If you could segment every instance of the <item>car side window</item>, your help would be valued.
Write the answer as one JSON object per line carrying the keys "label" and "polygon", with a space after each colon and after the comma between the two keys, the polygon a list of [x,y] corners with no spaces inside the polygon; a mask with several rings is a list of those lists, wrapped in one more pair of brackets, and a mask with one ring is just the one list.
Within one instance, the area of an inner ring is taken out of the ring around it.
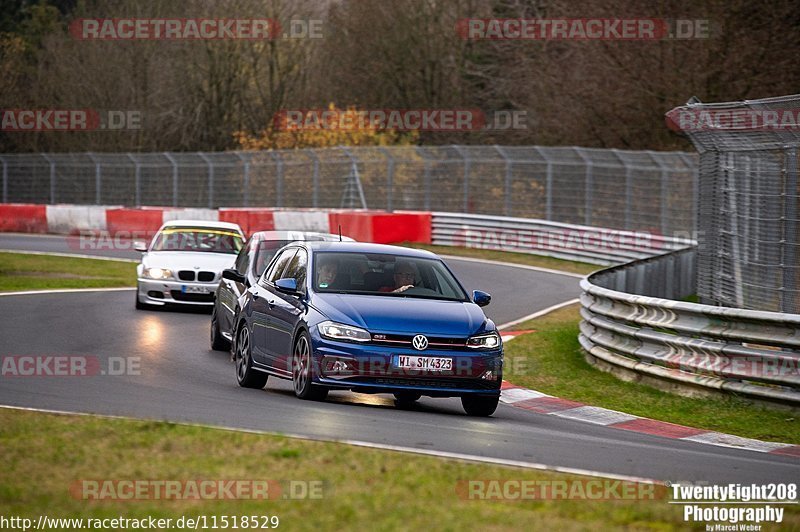
{"label": "car side window", "polygon": [[307,252],[303,249],[299,249],[297,253],[288,265],[282,276],[286,278],[292,278],[296,280],[299,289],[304,292],[304,290],[307,272]]}
{"label": "car side window", "polygon": [[267,272],[264,277],[264,281],[273,282],[281,278],[284,270],[297,251],[297,248],[291,248],[282,252],[279,257],[277,257]]}
{"label": "car side window", "polygon": [[241,274],[246,275],[249,262],[249,252],[250,246],[248,245],[242,248],[239,253],[236,260],[234,268]]}

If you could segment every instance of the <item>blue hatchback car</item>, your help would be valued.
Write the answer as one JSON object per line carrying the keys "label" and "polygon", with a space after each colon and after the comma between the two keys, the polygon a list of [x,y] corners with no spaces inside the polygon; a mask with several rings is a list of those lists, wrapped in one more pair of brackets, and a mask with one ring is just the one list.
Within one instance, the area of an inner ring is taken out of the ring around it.
{"label": "blue hatchback car", "polygon": [[480,309],[492,300],[488,293],[474,290],[471,299],[445,263],[433,253],[401,247],[351,242],[294,242],[278,252],[259,280],[243,293],[235,320],[232,349],[240,387],[264,388],[269,375],[292,380],[295,393],[299,398],[323,400],[330,389],[345,389],[365,393],[393,393],[398,404],[410,404],[422,397],[460,397],[466,413],[476,416],[490,416],[497,408],[502,378],[503,345],[494,323]]}

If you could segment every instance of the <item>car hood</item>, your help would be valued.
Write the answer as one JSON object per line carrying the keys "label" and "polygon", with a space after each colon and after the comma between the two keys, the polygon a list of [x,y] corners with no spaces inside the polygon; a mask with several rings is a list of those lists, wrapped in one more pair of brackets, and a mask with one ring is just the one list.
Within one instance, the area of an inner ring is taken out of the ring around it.
{"label": "car hood", "polygon": [[160,251],[146,253],[141,260],[144,267],[168,268],[174,270],[182,270],[186,269],[191,270],[197,267],[201,270],[219,272],[224,269],[232,267],[237,257],[235,254],[229,254],[209,252],[189,252]]}
{"label": "car hood", "polygon": [[322,294],[316,293],[311,303],[330,320],[361,327],[373,332],[420,334],[452,336],[468,336],[489,329],[494,329],[492,322],[487,319],[480,307],[471,302],[446,301],[406,297],[356,295],[348,294]]}

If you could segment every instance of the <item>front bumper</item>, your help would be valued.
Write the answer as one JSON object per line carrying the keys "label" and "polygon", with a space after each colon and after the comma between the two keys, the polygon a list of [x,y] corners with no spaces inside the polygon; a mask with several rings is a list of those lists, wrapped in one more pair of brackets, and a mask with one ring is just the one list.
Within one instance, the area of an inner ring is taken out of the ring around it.
{"label": "front bumper", "polygon": [[[170,280],[156,280],[144,278],[138,278],[137,283],[138,297],[141,302],[153,305],[163,305],[170,304],[200,306],[210,306],[214,304],[215,291],[219,281],[206,283],[200,282],[190,282]],[[202,290],[196,293],[195,290]]]}
{"label": "front bumper", "polygon": [[[415,392],[434,397],[445,397],[469,395],[499,396],[502,379],[503,355],[502,347],[492,350],[464,350],[430,349],[419,351],[411,348],[332,341],[321,337],[318,333],[312,335],[316,382],[323,385],[366,393],[389,393],[403,391]],[[429,370],[398,368],[398,356],[452,358],[452,370]]]}

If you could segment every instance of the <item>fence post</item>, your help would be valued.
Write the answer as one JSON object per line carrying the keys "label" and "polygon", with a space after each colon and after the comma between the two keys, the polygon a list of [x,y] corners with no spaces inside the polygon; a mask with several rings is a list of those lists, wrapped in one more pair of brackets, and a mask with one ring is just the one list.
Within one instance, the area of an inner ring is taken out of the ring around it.
{"label": "fence post", "polygon": [[546,162],[546,198],[545,219],[549,221],[553,221],[552,205],[553,189],[553,173],[552,162],[546,151],[542,149],[538,146],[534,146],[534,148]]}
{"label": "fence post", "polygon": [[416,146],[415,150],[424,160],[424,174],[423,178],[424,182],[424,211],[430,211],[430,200],[431,178],[430,174],[431,170],[430,166],[431,162],[421,146]]}
{"label": "fence post", "polygon": [[498,145],[493,145],[494,149],[499,153],[504,160],[505,164],[504,195],[504,212],[505,216],[513,216],[513,210],[511,198],[512,188],[512,167],[513,161],[507,155],[504,148]]}
{"label": "fence post", "polygon": [[653,162],[657,165],[660,170],[661,183],[660,184],[660,229],[662,236],[666,237],[669,230],[667,212],[668,208],[669,180],[669,171],[667,165],[665,165],[662,159],[664,155],[651,151],[646,152]]}
{"label": "fence post", "polygon": [[[367,209],[367,205],[364,194],[358,170],[358,159],[354,156],[349,148],[341,145],[340,149],[347,155],[351,162],[351,174],[355,182],[356,191],[358,194],[362,209]],[[348,188],[350,185],[349,179],[347,186]]]}
{"label": "fence post", "polygon": [[387,204],[386,208],[387,212],[393,212],[393,190],[394,164],[394,159],[389,151],[384,147],[379,147],[379,150],[384,154],[387,159],[387,184],[386,182],[387,190]]}
{"label": "fence post", "polygon": [[316,152],[312,149],[309,148],[305,150],[306,152],[312,160],[313,171],[312,178],[312,207],[317,208],[319,200],[319,160],[315,153]]}
{"label": "fence post", "polygon": [[131,153],[126,153],[127,157],[133,162],[135,169],[135,206],[138,207],[141,205],[141,178],[140,165]]}
{"label": "fence post", "polygon": [[55,163],[53,159],[46,153],[41,154],[50,165],[50,204],[55,204],[56,192],[55,167]]}
{"label": "fence post", "polygon": [[100,206],[101,202],[101,165],[92,152],[87,152],[87,155],[90,159],[95,165],[95,203]]}
{"label": "fence post", "polygon": [[471,168],[471,159],[467,150],[464,150],[462,146],[452,145],[452,146],[459,154],[462,158],[464,166],[463,179],[463,196],[462,213],[470,213],[469,204],[469,175]]}
{"label": "fence post", "polygon": [[245,159],[241,152],[234,152],[241,161],[242,161],[243,165],[243,207],[249,207],[249,203],[250,173],[250,161]]}
{"label": "fence post", "polygon": [[283,189],[284,185],[283,166],[283,161],[278,152],[273,149],[270,153],[273,158],[276,162],[276,175],[277,179],[276,186],[276,207],[281,208],[283,207]]}
{"label": "fence post", "polygon": [[3,166],[2,181],[2,202],[7,204],[8,200],[8,163],[4,156],[0,156],[0,160]]}
{"label": "fence post", "polygon": [[212,161],[207,157],[205,153],[201,152],[196,153],[206,162],[208,170],[208,208],[213,208],[214,184],[214,167]]}
{"label": "fence post", "polygon": [[583,149],[576,147],[571,148],[576,151],[583,160],[586,166],[585,176],[584,205],[585,212],[584,215],[584,225],[592,225],[593,192],[593,163],[591,159],[585,155]]}
{"label": "fence post", "polygon": [[172,185],[173,191],[173,206],[176,207],[178,206],[178,168],[177,161],[167,152],[163,152],[163,154],[171,163],[173,167]]}
{"label": "fence post", "polygon": [[797,303],[795,270],[797,266],[797,255],[796,251],[797,243],[797,202],[798,180],[797,149],[793,147],[785,150],[786,185],[783,191],[784,201],[786,205],[784,223],[784,244],[786,251],[784,264],[782,265],[783,271],[783,294],[781,311],[787,313],[798,313]]}

